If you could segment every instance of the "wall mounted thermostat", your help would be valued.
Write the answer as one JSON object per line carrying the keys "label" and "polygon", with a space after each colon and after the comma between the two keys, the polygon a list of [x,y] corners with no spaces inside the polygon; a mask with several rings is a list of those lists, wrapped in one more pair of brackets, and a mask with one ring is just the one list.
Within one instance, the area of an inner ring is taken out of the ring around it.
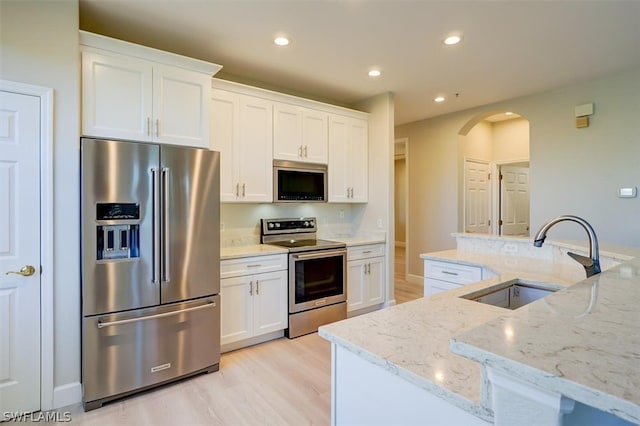
{"label": "wall mounted thermostat", "polygon": [[637,195],[637,188],[635,187],[626,187],[624,188],[619,188],[618,191],[618,197],[621,198],[635,198]]}

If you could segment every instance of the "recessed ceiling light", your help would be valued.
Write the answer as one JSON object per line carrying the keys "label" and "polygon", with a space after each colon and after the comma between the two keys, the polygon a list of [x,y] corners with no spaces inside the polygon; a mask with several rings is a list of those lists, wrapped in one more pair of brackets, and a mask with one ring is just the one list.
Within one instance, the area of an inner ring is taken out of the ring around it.
{"label": "recessed ceiling light", "polygon": [[447,45],[454,45],[458,44],[462,40],[462,36],[458,34],[452,34],[454,35],[447,36],[443,41],[444,44]]}
{"label": "recessed ceiling light", "polygon": [[279,46],[285,46],[289,44],[290,42],[288,38],[283,36],[279,36],[274,39],[274,43]]}
{"label": "recessed ceiling light", "polygon": [[377,77],[381,75],[381,71],[376,69],[373,69],[369,71],[368,74],[370,77]]}
{"label": "recessed ceiling light", "polygon": [[440,103],[445,101],[445,97],[441,96],[437,96],[439,97],[434,98],[434,101]]}

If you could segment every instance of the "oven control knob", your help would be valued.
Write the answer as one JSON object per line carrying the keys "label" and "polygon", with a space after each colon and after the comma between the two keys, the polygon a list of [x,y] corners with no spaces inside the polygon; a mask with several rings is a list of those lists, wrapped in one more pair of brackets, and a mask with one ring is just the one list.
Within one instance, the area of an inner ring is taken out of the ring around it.
{"label": "oven control knob", "polygon": [[275,223],[275,227],[278,228],[280,227],[280,223]]}
{"label": "oven control knob", "polygon": [[305,227],[308,227],[309,226],[309,222],[307,221],[305,221],[304,224]]}
{"label": "oven control knob", "polygon": [[311,227],[315,226],[314,225],[314,222],[313,221],[309,221],[310,228]]}
{"label": "oven control knob", "polygon": [[268,228],[272,229],[274,226],[274,224],[272,223],[268,223]]}

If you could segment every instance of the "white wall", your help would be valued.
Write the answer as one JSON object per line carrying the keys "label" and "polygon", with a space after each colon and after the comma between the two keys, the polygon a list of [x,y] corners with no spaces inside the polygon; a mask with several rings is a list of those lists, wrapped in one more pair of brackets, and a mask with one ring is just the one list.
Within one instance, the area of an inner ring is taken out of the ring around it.
{"label": "white wall", "polygon": [[516,118],[508,120],[499,121],[492,124],[492,161],[496,162],[529,159],[529,121],[525,118]]}
{"label": "white wall", "polygon": [[56,391],[53,399],[64,404],[66,396],[59,396],[68,391],[77,396],[80,378],[80,316],[79,185],[79,71],[78,36],[78,0],[50,1],[4,1],[0,2],[0,31],[2,48],[0,52],[0,79],[54,88],[54,268],[54,384]]}
{"label": "white wall", "polygon": [[[575,214],[583,217],[593,225],[601,241],[640,247],[640,198],[620,199],[616,197],[616,189],[621,186],[640,186],[637,161],[640,156],[640,119],[640,68],[547,92],[510,100],[396,127],[396,137],[408,137],[410,145],[409,169],[410,199],[408,222],[411,230],[408,261],[410,274],[422,275],[418,254],[456,247],[450,233],[457,230],[457,134],[471,121],[488,111],[513,111],[529,120],[530,132],[531,198],[531,226],[533,231],[546,221],[560,214]],[[574,107],[587,102],[595,102],[595,111],[589,128],[575,129]],[[584,239],[583,231],[572,224],[560,224],[549,233],[551,238]]]}

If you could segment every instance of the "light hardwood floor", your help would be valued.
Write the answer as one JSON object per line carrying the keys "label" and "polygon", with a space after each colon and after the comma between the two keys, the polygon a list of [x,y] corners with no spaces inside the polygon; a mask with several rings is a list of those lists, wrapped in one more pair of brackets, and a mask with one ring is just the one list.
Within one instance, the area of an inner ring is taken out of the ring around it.
{"label": "light hardwood floor", "polygon": [[[71,411],[72,425],[285,425],[330,425],[330,344],[315,333],[290,340],[283,338],[224,354],[221,358],[221,368],[219,372],[200,376],[107,404],[99,409],[85,413],[80,404],[56,410],[60,412]],[[395,272],[395,296],[397,304],[422,297],[422,287],[405,281],[405,265],[404,248],[396,247]]]}
{"label": "light hardwood floor", "polygon": [[396,303],[402,303],[419,298],[423,297],[423,284],[414,284],[406,281],[405,276],[406,261],[405,254],[405,248],[396,246],[395,249],[395,271],[394,275],[395,295]]}

